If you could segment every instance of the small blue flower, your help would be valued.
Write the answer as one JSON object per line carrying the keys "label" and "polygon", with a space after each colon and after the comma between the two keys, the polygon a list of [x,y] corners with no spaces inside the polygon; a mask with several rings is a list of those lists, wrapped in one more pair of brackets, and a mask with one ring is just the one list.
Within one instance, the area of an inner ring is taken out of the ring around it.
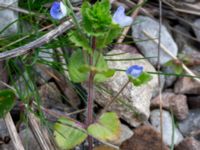
{"label": "small blue flower", "polygon": [[142,66],[134,65],[130,67],[126,70],[126,74],[131,76],[135,78],[139,77],[142,73],[143,71],[143,67]]}
{"label": "small blue flower", "polygon": [[126,16],[125,12],[125,8],[123,6],[119,6],[115,13],[114,12],[113,18],[112,18],[114,23],[121,25],[119,26],[123,28],[123,27],[130,26],[132,24],[133,20],[131,17],[127,16]]}
{"label": "small blue flower", "polygon": [[50,14],[52,17],[53,18],[57,20],[59,20],[66,16],[67,14],[67,9],[65,5],[64,6],[63,2],[54,2],[52,5],[51,9],[50,10]]}

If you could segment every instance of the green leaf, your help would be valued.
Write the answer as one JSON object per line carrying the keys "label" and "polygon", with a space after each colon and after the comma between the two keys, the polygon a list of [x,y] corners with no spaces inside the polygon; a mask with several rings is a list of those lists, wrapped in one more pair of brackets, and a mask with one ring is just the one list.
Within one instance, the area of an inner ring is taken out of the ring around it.
{"label": "green leaf", "polygon": [[120,29],[119,25],[115,24],[112,24],[110,27],[110,28],[104,35],[98,36],[96,41],[97,41],[96,43],[96,47],[99,48],[105,48],[108,44],[112,43],[113,40],[119,36],[121,32],[121,27]]}
{"label": "green leaf", "polygon": [[84,60],[83,55],[81,50],[80,49],[76,51],[75,51],[70,58],[69,61],[68,67],[69,73],[70,78],[73,82],[78,83],[82,82],[87,80],[88,74],[88,72],[84,72],[80,71],[80,69],[84,64]]}
{"label": "green leaf", "polygon": [[131,76],[129,76],[129,80],[136,86],[140,86],[149,82],[152,78],[153,77],[149,74],[145,72],[144,72],[137,78],[135,78]]}
{"label": "green leaf", "polygon": [[92,71],[96,73],[94,80],[96,82],[103,82],[107,80],[109,78],[113,76],[116,71],[113,69],[105,69],[107,70],[100,68],[102,69],[91,66],[85,65],[81,67],[80,67],[79,71],[83,73],[86,73]]}
{"label": "green leaf", "polygon": [[102,82],[106,81],[106,80],[114,75],[115,71],[111,69],[109,69],[107,62],[104,58],[104,57],[101,53],[97,52],[95,52],[94,55],[94,62],[96,63],[96,67],[95,65],[97,71],[96,71],[97,73],[94,78],[94,81],[97,82]]}
{"label": "green leaf", "polygon": [[80,144],[84,141],[87,137],[86,131],[82,128],[77,125],[74,121],[64,118],[60,118],[56,124],[55,122],[54,129],[54,137],[57,144],[62,150],[71,149]]}
{"label": "green leaf", "polygon": [[177,74],[181,74],[183,71],[183,67],[179,64],[180,65],[175,65],[174,68],[175,73]]}
{"label": "green leaf", "polygon": [[111,77],[115,74],[115,70],[111,69],[109,69],[107,70],[102,72],[95,75],[94,81],[97,82],[103,82],[107,80],[107,79]]}
{"label": "green leaf", "polygon": [[81,11],[83,18],[83,22],[82,20],[83,26],[83,27],[86,33],[93,36],[97,36],[102,35],[107,32],[109,28],[112,23],[112,16],[110,10],[110,4],[109,0],[100,0],[102,1],[97,1],[93,6],[88,3],[89,2],[84,2],[82,6]]}
{"label": "green leaf", "polygon": [[116,113],[114,112],[107,112],[109,113],[104,113],[99,119],[96,123],[90,125],[87,130],[90,135],[100,140],[105,141],[113,141],[119,138],[120,134],[120,122]]}
{"label": "green leaf", "polygon": [[69,63],[68,68],[70,77],[73,82],[78,83],[85,81],[88,79],[88,75],[90,71],[92,71],[96,73],[94,79],[95,82],[102,82],[106,81],[106,80],[114,75],[115,71],[116,70],[110,69],[109,70],[108,65],[102,54],[96,51],[95,52],[93,56],[93,63],[97,65],[95,66],[90,66],[86,64],[84,64],[83,55],[82,57],[82,52],[83,51],[79,50],[73,53],[69,60]]}
{"label": "green leaf", "polygon": [[87,38],[82,35],[77,31],[72,31],[68,33],[69,38],[71,41],[72,42],[78,47],[80,47],[87,51],[89,53],[91,53],[92,50],[89,44],[89,42],[88,38]]}
{"label": "green leaf", "polygon": [[0,118],[4,117],[9,111],[13,108],[14,104],[15,95],[13,91],[9,90],[1,90],[0,93]]}
{"label": "green leaf", "polygon": [[167,62],[163,65],[166,66],[173,66],[174,65],[173,60],[171,60]]}
{"label": "green leaf", "polygon": [[174,60],[171,60],[169,61],[163,65],[170,67],[171,67],[176,74],[181,74],[183,71],[182,65],[178,63],[175,63]]}

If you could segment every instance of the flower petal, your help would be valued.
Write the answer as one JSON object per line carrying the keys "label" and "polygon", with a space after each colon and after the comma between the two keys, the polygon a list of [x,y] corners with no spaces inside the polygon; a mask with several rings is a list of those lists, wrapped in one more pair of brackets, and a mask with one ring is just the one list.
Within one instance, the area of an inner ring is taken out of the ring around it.
{"label": "flower petal", "polygon": [[142,66],[134,65],[130,67],[126,70],[127,75],[129,75],[136,78],[140,76],[141,75],[143,71],[143,67]]}
{"label": "flower petal", "polygon": [[114,23],[119,24],[121,28],[122,27],[123,29],[123,27],[128,26],[132,24],[133,20],[131,17],[127,16],[126,16],[125,12],[125,8],[123,6],[119,6],[115,13],[114,12],[113,18],[112,18]]}
{"label": "flower petal", "polygon": [[52,5],[51,9],[50,10],[50,14],[52,17],[53,18],[59,20],[66,16],[67,14],[67,9],[65,5],[61,2],[54,2]]}
{"label": "flower petal", "polygon": [[63,2],[60,2],[60,8],[63,15],[66,16],[67,14],[67,9],[65,5],[64,6]]}

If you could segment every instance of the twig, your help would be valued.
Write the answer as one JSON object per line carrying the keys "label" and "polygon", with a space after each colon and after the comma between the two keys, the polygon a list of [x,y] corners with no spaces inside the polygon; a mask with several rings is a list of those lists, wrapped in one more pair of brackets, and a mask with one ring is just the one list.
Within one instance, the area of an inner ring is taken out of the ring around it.
{"label": "twig", "polygon": [[44,129],[42,129],[37,118],[35,117],[33,113],[28,113],[28,117],[30,129],[32,130],[32,132],[34,135],[42,150],[55,150],[57,149],[55,145],[53,144],[52,143],[48,135],[48,131]]}
{"label": "twig", "polygon": [[[121,35],[117,41],[117,43],[122,43],[125,37],[124,35],[128,35],[127,34],[131,26],[126,27],[123,31],[122,36]],[[132,13],[131,17],[134,19],[137,15],[141,7],[141,4],[144,3],[144,0],[139,0],[138,5],[140,6]]]}
{"label": "twig", "polygon": [[[163,109],[162,96],[161,80],[161,78],[160,74],[158,74],[158,78],[159,94],[159,102],[160,106],[159,104],[160,116],[160,125],[161,141],[161,150],[163,150],[163,114],[162,107]],[[162,0],[159,0],[159,31],[158,46],[158,59],[157,63],[158,61],[157,68],[158,72],[160,72],[161,67],[160,62],[160,58],[161,38],[162,21]]]}
{"label": "twig", "polygon": [[186,9],[188,10],[184,9],[178,8],[174,6],[165,0],[162,0],[163,2],[169,6],[175,11],[176,11],[189,14],[196,15],[200,16],[200,13],[198,11],[190,10]]}
{"label": "twig", "polygon": [[[23,37],[12,42],[8,44],[3,47],[0,48],[0,51],[2,51],[6,48],[11,46],[17,43],[26,39],[32,35],[30,34],[34,34],[36,32],[32,32],[32,33]],[[53,25],[53,24],[46,26],[43,28],[38,31],[40,32],[46,30],[54,26]]]}
{"label": "twig", "polygon": [[[173,58],[173,59],[178,61],[181,62],[178,58],[171,53],[161,42],[161,49],[167,54]],[[192,76],[197,76],[183,63],[181,64],[183,68],[188,74]],[[142,32],[149,38],[151,38],[154,43],[158,44],[158,40],[157,39],[153,39],[155,38],[153,37],[148,33],[145,31]],[[199,83],[200,83],[200,79],[196,78],[193,79],[195,80]]]}
{"label": "twig", "polygon": [[5,8],[15,11],[26,14],[30,15],[34,15],[43,19],[47,19],[47,17],[43,15],[35,13],[35,12],[28,11],[24,9],[10,5],[1,3],[0,6],[1,8]]}
{"label": "twig", "polygon": [[9,59],[12,58],[26,54],[32,49],[38,48],[39,47],[43,45],[44,44],[45,44],[54,39],[63,33],[68,30],[73,26],[72,19],[68,20],[70,21],[66,21],[64,22],[56,28],[52,30],[38,39],[23,46],[7,51],[0,53],[0,61],[3,60]]}
{"label": "twig", "polygon": [[20,138],[18,134],[15,126],[11,116],[10,113],[7,113],[4,119],[6,125],[12,140],[13,145],[15,149],[16,150],[25,150],[23,146]]}

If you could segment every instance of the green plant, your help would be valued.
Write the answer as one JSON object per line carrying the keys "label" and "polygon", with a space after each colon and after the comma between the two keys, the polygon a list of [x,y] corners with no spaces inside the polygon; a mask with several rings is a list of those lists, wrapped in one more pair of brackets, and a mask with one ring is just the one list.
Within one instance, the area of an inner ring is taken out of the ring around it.
{"label": "green plant", "polygon": [[[73,147],[81,143],[88,137],[89,146],[89,150],[93,149],[92,148],[93,142],[93,137],[101,141],[111,141],[118,138],[120,134],[120,122],[116,113],[114,112],[106,112],[107,107],[105,107],[102,114],[94,120],[93,116],[93,112],[94,84],[104,82],[109,78],[113,76],[116,70],[109,68],[107,62],[103,56],[103,48],[107,47],[112,41],[120,35],[122,28],[132,23],[132,19],[124,14],[124,9],[121,5],[112,17],[110,9],[111,8],[110,4],[108,0],[101,0],[92,5],[88,2],[84,2],[81,9],[82,21],[79,25],[73,12],[74,11],[69,10],[69,11],[73,17],[76,27],[68,33],[68,37],[77,49],[74,50],[70,58],[69,57],[68,69],[70,80],[76,83],[81,83],[86,82],[88,90],[87,111],[87,116],[85,124],[80,123],[76,121],[68,120],[62,120],[55,124],[54,133],[57,143],[62,149],[68,149]],[[123,90],[130,81],[137,86],[139,86],[151,80],[151,76],[147,73],[143,72],[143,67],[131,66],[127,71],[127,75],[130,77],[127,83],[111,101],[112,103]],[[72,8],[68,0],[66,2],[68,9]],[[70,133],[70,139],[75,139],[68,141],[68,137]],[[63,134],[59,134],[60,131]],[[65,138],[63,137],[68,136]]]}

